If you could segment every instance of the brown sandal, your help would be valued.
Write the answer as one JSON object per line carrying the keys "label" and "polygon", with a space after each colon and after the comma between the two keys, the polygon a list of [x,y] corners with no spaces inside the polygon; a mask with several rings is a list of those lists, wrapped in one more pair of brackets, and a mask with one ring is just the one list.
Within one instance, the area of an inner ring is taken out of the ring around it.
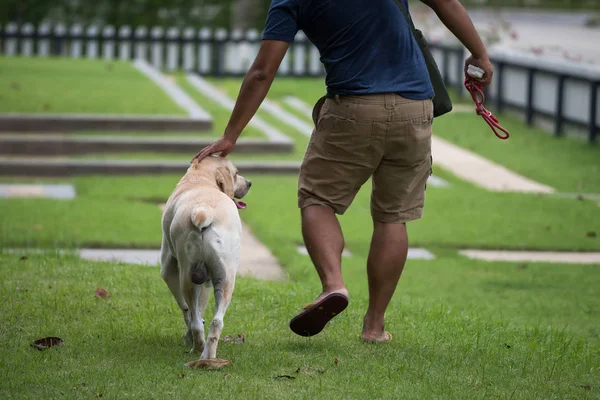
{"label": "brown sandal", "polygon": [[327,323],[334,317],[346,309],[348,302],[348,298],[344,295],[340,293],[331,293],[319,301],[308,304],[304,307],[302,311],[291,320],[289,325],[291,330],[295,333],[301,336],[312,336],[320,333]]}

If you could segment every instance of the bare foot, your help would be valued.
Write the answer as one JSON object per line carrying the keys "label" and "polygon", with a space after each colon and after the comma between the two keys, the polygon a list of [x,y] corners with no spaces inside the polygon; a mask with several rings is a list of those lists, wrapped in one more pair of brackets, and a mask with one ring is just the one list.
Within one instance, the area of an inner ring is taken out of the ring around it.
{"label": "bare foot", "polygon": [[338,293],[343,295],[348,298],[349,296],[348,291],[345,287],[341,287],[341,288],[329,291],[324,291],[315,299],[313,303],[315,303],[323,299],[324,298],[328,295],[334,293]]}
{"label": "bare foot", "polygon": [[388,342],[392,340],[392,335],[388,332],[384,331],[379,333],[367,332],[363,332],[362,337],[365,342],[374,343],[379,343]]}

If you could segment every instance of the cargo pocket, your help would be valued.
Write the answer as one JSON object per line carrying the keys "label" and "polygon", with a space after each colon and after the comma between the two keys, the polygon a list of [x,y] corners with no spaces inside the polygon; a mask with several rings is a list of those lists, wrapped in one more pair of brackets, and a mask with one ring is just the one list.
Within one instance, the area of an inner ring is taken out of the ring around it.
{"label": "cargo pocket", "polygon": [[319,129],[321,135],[323,135],[323,141],[324,153],[328,159],[335,161],[352,162],[361,163],[362,160],[370,160],[371,148],[371,139],[373,126],[373,122],[369,121],[358,121],[351,119],[326,113],[321,118]]}

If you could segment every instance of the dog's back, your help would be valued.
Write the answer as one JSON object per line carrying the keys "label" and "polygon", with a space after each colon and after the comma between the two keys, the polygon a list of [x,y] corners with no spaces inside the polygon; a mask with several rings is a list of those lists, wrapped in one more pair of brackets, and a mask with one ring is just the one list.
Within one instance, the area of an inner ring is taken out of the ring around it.
{"label": "dog's back", "polygon": [[170,249],[178,260],[180,268],[188,269],[188,273],[201,283],[208,279],[222,275],[225,271],[219,271],[219,260],[227,259],[238,253],[241,239],[241,222],[235,205],[228,197],[218,190],[210,189],[192,189],[181,193],[178,197],[167,203],[163,217],[163,234],[169,238]]}

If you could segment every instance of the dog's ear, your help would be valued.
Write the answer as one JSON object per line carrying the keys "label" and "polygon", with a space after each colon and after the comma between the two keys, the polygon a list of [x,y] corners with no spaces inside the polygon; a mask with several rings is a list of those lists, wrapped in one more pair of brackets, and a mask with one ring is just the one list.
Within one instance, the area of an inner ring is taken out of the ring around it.
{"label": "dog's ear", "polygon": [[234,196],[234,183],[230,173],[228,169],[224,167],[219,167],[216,171],[216,181],[221,191],[225,193],[228,197],[233,198]]}

